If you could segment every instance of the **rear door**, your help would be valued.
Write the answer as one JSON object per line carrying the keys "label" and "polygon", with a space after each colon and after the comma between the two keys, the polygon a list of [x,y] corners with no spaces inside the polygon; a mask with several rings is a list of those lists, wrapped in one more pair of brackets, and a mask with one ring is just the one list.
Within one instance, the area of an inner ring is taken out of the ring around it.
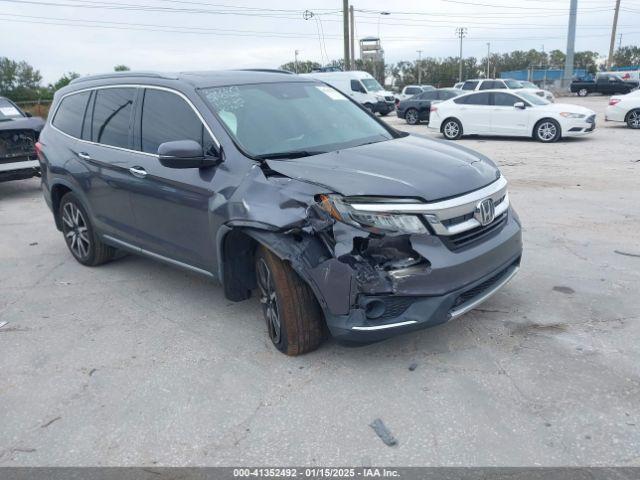
{"label": "rear door", "polygon": [[136,132],[134,160],[137,176],[133,177],[130,184],[132,203],[139,238],[138,245],[148,251],[206,271],[211,271],[215,262],[215,245],[213,240],[216,227],[210,224],[209,210],[215,203],[216,193],[211,189],[218,167],[177,169],[165,167],[159,163],[157,154],[159,145],[165,142],[181,140],[194,140],[202,145],[205,153],[217,147],[211,134],[191,104],[185,97],[175,91],[148,87],[144,90],[136,117]]}
{"label": "rear door", "polygon": [[460,118],[462,122],[463,128],[465,134],[487,134],[491,133],[491,116],[490,93],[486,92],[478,92],[470,95],[464,98],[464,103],[460,108]]}
{"label": "rear door", "polygon": [[110,87],[94,90],[85,117],[82,133],[82,141],[77,142],[77,156],[86,168],[85,173],[79,178],[89,202],[94,219],[101,232],[128,242],[135,242],[135,224],[130,201],[129,188],[133,178],[129,169],[135,165],[135,154],[131,151],[134,104],[137,93],[136,87]]}
{"label": "rear door", "polygon": [[[492,132],[497,135],[520,136],[527,136],[531,133],[528,128],[530,109],[515,108],[514,104],[518,102],[523,102],[523,100],[512,94],[505,92],[494,92],[492,95],[491,128]],[[528,106],[527,102],[523,103]]]}
{"label": "rear door", "polygon": [[417,106],[419,114],[421,120],[429,120],[431,102],[438,99],[438,91],[428,91],[415,96],[417,102]]}

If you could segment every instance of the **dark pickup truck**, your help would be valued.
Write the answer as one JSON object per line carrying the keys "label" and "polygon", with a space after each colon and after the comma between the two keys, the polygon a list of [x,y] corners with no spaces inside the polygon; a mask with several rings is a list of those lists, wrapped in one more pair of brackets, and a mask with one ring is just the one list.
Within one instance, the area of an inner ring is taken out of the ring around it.
{"label": "dark pickup truck", "polygon": [[624,80],[619,76],[611,74],[601,74],[597,76],[595,80],[573,80],[570,86],[570,91],[584,97],[591,93],[599,93],[607,95],[616,94],[626,94],[638,87],[638,82]]}
{"label": "dark pickup truck", "polygon": [[31,115],[23,111],[15,104],[6,98],[0,96],[0,182],[12,180],[25,179],[40,175],[40,168],[36,152],[36,143],[44,124],[43,119]]}

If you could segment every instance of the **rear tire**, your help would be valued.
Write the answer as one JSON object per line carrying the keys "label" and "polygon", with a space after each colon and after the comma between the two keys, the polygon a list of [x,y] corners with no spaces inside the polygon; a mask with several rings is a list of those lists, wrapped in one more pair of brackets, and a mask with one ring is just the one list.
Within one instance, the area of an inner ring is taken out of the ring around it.
{"label": "rear tire", "polygon": [[561,137],[561,128],[557,121],[547,118],[548,119],[543,119],[536,123],[533,133],[533,137],[537,140],[544,143],[552,143],[558,141]]}
{"label": "rear tire", "polygon": [[636,129],[640,129],[640,109],[634,109],[629,112],[626,117],[626,122],[629,128]]}
{"label": "rear tire", "polygon": [[281,352],[291,356],[295,356],[315,350],[322,342],[324,338],[324,321],[322,311],[311,288],[298,276],[288,263],[285,262],[261,245],[256,252],[256,274],[262,307],[270,338],[275,347]]}
{"label": "rear tire", "polygon": [[451,140],[456,140],[462,137],[463,131],[462,125],[459,120],[453,118],[449,118],[444,121],[441,128],[441,132],[446,139]]}
{"label": "rear tire", "polygon": [[410,125],[416,125],[420,123],[419,113],[418,113],[417,109],[413,108],[409,108],[405,113],[405,118],[406,122]]}
{"label": "rear tire", "polygon": [[588,94],[589,93],[587,89],[586,88],[582,88],[577,91],[577,95],[581,97],[586,97]]}
{"label": "rear tire", "polygon": [[103,243],[94,228],[90,217],[86,209],[76,195],[72,192],[68,192],[62,198],[60,202],[59,211],[64,238],[70,252],[77,261],[86,266],[96,266],[107,262],[113,259],[116,253],[116,249]]}

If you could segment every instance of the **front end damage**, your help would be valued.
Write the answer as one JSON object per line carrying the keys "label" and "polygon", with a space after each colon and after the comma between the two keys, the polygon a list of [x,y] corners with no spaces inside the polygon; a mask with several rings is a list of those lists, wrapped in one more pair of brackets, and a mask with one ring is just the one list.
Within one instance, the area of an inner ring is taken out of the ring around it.
{"label": "front end damage", "polygon": [[[489,233],[459,248],[452,244],[449,236],[439,235],[423,214],[426,233],[382,233],[364,229],[337,220],[322,204],[322,196],[327,193],[327,188],[277,175],[271,177],[267,171],[267,177],[259,183],[270,191],[266,184],[276,185],[280,201],[278,216],[292,221],[285,222],[272,218],[269,227],[255,222],[230,222],[230,226],[242,227],[243,232],[288,262],[301,278],[311,286],[324,313],[327,325],[333,336],[342,340],[369,342],[443,323],[466,312],[495,292],[513,276],[519,267],[522,247],[519,219],[506,200],[499,222]],[[261,195],[254,182],[254,199]],[[504,195],[500,189],[494,196]]]}

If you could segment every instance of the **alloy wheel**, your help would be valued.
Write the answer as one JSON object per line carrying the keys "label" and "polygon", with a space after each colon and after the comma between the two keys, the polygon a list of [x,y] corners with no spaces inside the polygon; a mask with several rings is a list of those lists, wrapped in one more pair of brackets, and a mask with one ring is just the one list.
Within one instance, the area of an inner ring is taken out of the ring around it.
{"label": "alloy wheel", "polygon": [[547,142],[552,141],[556,137],[557,133],[557,129],[556,125],[551,122],[544,122],[539,125],[537,130],[537,134],[540,140]]}
{"label": "alloy wheel", "polygon": [[281,326],[276,291],[271,272],[264,259],[260,258],[257,267],[258,286],[260,291],[260,301],[262,305],[264,314],[266,319],[270,337],[274,344],[279,344],[281,335]]}
{"label": "alloy wheel", "polygon": [[445,125],[444,130],[445,135],[449,138],[456,138],[458,135],[460,130],[459,126],[457,122],[451,121]]}
{"label": "alloy wheel", "polygon": [[630,128],[632,128],[636,129],[640,128],[640,111],[636,110],[637,111],[633,111],[629,114],[627,122]]}
{"label": "alloy wheel", "polygon": [[89,255],[91,244],[87,223],[80,209],[73,203],[69,202],[64,205],[62,218],[63,222],[63,232],[66,240],[69,247],[76,256],[80,258],[85,258]]}
{"label": "alloy wheel", "polygon": [[409,110],[405,115],[407,123],[411,125],[414,125],[418,123],[418,115],[416,111],[414,110]]}

